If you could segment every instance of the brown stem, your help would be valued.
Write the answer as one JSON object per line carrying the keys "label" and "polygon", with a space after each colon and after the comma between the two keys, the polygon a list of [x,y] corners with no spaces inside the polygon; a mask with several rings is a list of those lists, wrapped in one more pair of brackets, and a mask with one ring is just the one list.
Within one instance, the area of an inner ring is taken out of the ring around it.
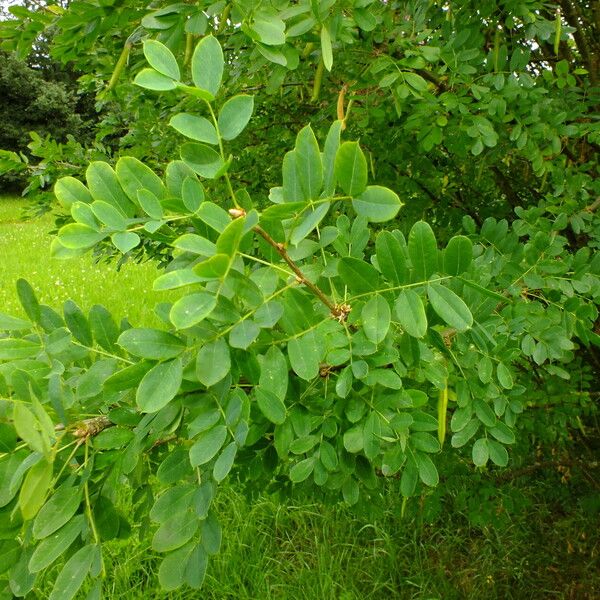
{"label": "brown stem", "polygon": [[105,429],[114,425],[105,415],[92,418],[75,423],[75,428],[73,432],[73,436],[84,440],[90,437],[92,437],[98,434]]}
{"label": "brown stem", "polygon": [[600,207],[600,195],[594,202],[589,205],[584,209],[586,212],[593,213]]}
{"label": "brown stem", "polygon": [[256,226],[252,229],[261,236],[268,244],[272,246],[288,265],[292,270],[296,276],[299,282],[307,286],[327,307],[330,311],[333,317],[341,321],[345,321],[351,309],[348,305],[344,304],[336,305],[325,295],[321,289],[308,279],[296,264],[289,256],[284,245],[276,241],[263,229],[259,226]]}

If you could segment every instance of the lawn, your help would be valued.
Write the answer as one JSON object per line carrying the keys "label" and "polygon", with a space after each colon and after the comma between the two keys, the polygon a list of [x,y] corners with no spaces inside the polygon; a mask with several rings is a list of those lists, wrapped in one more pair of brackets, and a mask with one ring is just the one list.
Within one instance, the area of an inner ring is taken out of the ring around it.
{"label": "lawn", "polygon": [[[466,465],[461,473],[446,476],[444,490],[410,502],[402,519],[402,504],[396,480],[389,481],[379,510],[359,514],[345,507],[295,502],[285,504],[266,494],[258,498],[247,498],[236,481],[223,486],[217,503],[224,530],[223,551],[211,560],[203,592],[164,593],[157,589],[154,577],[160,560],[138,533],[145,525],[135,525],[131,539],[108,543],[105,597],[112,599],[162,598],[331,600],[402,599],[591,599],[600,597],[600,523],[594,483],[575,471],[568,478],[552,469],[534,471],[526,477],[498,479],[498,472],[476,473]],[[127,265],[117,273],[111,265],[97,264],[89,257],[63,262],[49,257],[51,216],[27,222],[21,218],[23,200],[0,198],[0,311],[16,314],[21,312],[13,283],[19,277],[26,277],[38,292],[41,301],[55,307],[71,297],[85,309],[100,302],[120,317],[125,315],[136,325],[156,324],[152,306],[166,298],[150,290],[157,269],[151,264]],[[47,598],[59,564],[40,583],[30,598]]]}

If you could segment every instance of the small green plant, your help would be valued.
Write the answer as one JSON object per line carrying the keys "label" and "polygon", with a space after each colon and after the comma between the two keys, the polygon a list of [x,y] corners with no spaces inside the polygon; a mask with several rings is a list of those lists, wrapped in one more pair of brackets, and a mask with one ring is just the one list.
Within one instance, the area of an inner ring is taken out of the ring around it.
{"label": "small green plant", "polygon": [[164,555],[157,577],[164,590],[201,586],[209,557],[220,550],[222,529],[212,503],[221,483],[232,473],[252,486],[343,501],[349,505],[377,502],[384,477],[397,477],[405,500],[440,482],[434,456],[441,452],[469,453],[475,467],[506,466],[525,404],[522,370],[534,369],[534,376],[567,378],[576,343],[598,342],[593,329],[599,285],[597,268],[584,251],[570,254],[565,236],[566,215],[537,215],[543,225],[529,228],[533,212],[523,211],[514,225],[488,218],[479,232],[471,218],[464,218],[463,232],[440,249],[429,223],[417,221],[406,238],[399,230],[384,228],[403,208],[397,193],[368,181],[367,160],[358,142],[341,140],[343,121],[334,121],[321,147],[310,126],[302,128],[282,164],[282,186],[270,189],[268,208],[258,206],[244,188],[237,189],[228,172],[233,162],[225,147],[243,131],[253,115],[254,99],[244,93],[222,101],[219,96],[225,61],[219,41],[209,34],[200,41],[191,55],[191,84],[185,82],[173,53],[159,41],[145,41],[144,52],[150,66],[137,74],[136,83],[145,89],[180,93],[196,101],[197,110],[175,114],[169,125],[191,140],[181,145],[181,158],[167,164],[163,178],[136,158],[121,156],[114,169],[107,162],[92,162],[86,170],[86,184],[70,176],[57,181],[55,195],[72,216],[53,242],[53,255],[68,258],[95,249],[124,254],[168,248],[166,270],[154,282],[154,290],[181,290],[179,300],[156,306],[164,328],[135,328],[96,305],[86,314],[72,301],[65,302],[62,315],[40,303],[24,279],[16,285],[27,319],[0,314],[0,517],[3,563],[14,596],[27,596],[40,573],[63,560],[50,600],[72,599],[88,576],[98,598],[104,574],[102,548],[105,541],[130,535],[131,524],[116,506],[116,490],[125,485],[131,490],[135,518],[145,523],[155,551]]}

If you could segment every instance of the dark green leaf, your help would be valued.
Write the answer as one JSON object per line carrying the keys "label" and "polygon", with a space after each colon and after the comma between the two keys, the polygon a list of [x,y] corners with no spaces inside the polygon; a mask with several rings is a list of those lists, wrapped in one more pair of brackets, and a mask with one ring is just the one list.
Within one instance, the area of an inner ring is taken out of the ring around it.
{"label": "dark green leaf", "polygon": [[201,383],[208,387],[212,386],[220,381],[229,373],[231,366],[229,347],[221,337],[213,342],[204,345],[198,353],[196,361],[196,374]]}
{"label": "dark green leaf", "polygon": [[191,465],[195,468],[208,462],[220,451],[227,437],[227,428],[223,425],[218,425],[200,434],[196,439],[195,443],[190,449],[189,453]]}
{"label": "dark green leaf", "polygon": [[464,301],[448,288],[438,284],[430,284],[428,287],[428,296],[432,306],[436,313],[449,325],[460,331],[464,331],[470,328],[473,324],[473,318],[471,313]]}
{"label": "dark green leaf", "polygon": [[426,334],[428,324],[424,306],[420,296],[414,291],[410,289],[406,289],[401,292],[396,301],[395,306],[395,313],[403,329],[410,335],[414,337],[421,338]]}
{"label": "dark green leaf", "polygon": [[176,357],[183,352],[185,346],[182,340],[175,336],[166,332],[154,329],[146,328],[133,328],[127,330],[120,335],[117,342],[121,347],[131,354],[138,357],[158,360],[162,360]]}
{"label": "dark green leaf", "polygon": [[335,178],[342,189],[348,196],[358,196],[365,191],[367,183],[367,164],[365,156],[357,142],[344,142],[338,149],[335,160]]}
{"label": "dark green leaf", "polygon": [[435,236],[429,224],[423,221],[419,221],[413,225],[409,233],[408,246],[408,250],[414,271],[415,281],[425,281],[434,273],[438,270],[438,251]]}
{"label": "dark green leaf", "polygon": [[286,407],[282,400],[269,390],[263,389],[260,386],[255,389],[257,403],[261,411],[265,416],[270,421],[276,424],[282,424],[286,418]]}

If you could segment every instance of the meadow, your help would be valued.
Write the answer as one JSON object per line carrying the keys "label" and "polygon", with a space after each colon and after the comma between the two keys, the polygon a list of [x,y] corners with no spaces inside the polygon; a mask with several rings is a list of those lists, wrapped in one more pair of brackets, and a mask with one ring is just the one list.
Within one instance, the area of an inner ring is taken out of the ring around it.
{"label": "meadow", "polygon": [[[224,486],[217,503],[225,531],[222,552],[211,560],[203,590],[168,594],[156,589],[153,576],[160,561],[138,534],[139,525],[128,539],[109,542],[106,563],[105,597],[113,599],[162,598],[337,600],[414,599],[590,599],[600,597],[600,549],[598,489],[591,478],[574,470],[568,476],[553,469],[540,469],[521,477],[503,477],[500,471],[476,471],[465,463],[463,470],[442,476],[447,480],[443,491],[409,501],[404,517],[397,480],[389,481],[380,509],[361,514],[342,506],[282,501],[267,494],[249,498],[235,480]],[[27,277],[42,301],[58,309],[63,301],[71,297],[86,310],[96,303],[105,304],[117,317],[126,316],[136,325],[152,325],[158,322],[151,309],[166,297],[150,290],[157,269],[152,263],[125,265],[118,273],[111,264],[96,264],[90,256],[64,262],[50,257],[51,214],[31,221],[22,218],[24,202],[18,198],[0,198],[0,312],[22,314],[13,284],[18,277]],[[47,598],[59,565],[44,577],[29,598]]]}

